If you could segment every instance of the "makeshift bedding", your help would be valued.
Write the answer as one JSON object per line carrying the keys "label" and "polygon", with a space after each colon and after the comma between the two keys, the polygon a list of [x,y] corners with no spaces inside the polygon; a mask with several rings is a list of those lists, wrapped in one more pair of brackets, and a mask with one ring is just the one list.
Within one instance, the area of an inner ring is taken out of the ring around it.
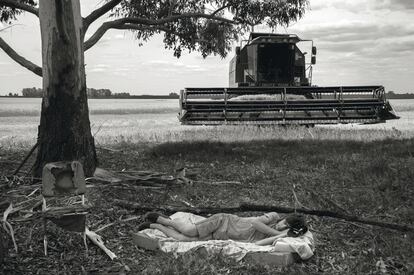
{"label": "makeshift bedding", "polygon": [[[220,253],[223,255],[231,257],[237,260],[241,260],[249,253],[255,252],[266,253],[276,252],[297,253],[303,261],[313,256],[314,248],[314,241],[312,233],[308,231],[307,233],[300,237],[295,238],[291,237],[280,238],[275,245],[260,246],[253,243],[249,243],[230,240],[218,240],[200,241],[182,242],[168,237],[163,233],[156,229],[146,229],[141,231],[141,233],[145,233],[149,238],[158,240],[158,246],[160,250],[169,253],[179,254],[187,252],[191,250],[194,251],[200,248],[204,248],[209,254]],[[171,219],[178,219],[194,223],[205,218],[194,214],[182,212],[178,212],[170,216]]]}

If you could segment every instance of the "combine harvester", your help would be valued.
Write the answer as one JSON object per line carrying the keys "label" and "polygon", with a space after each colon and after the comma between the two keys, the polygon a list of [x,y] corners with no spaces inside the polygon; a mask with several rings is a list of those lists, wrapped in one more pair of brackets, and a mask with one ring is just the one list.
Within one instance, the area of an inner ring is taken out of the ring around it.
{"label": "combine harvester", "polygon": [[[283,34],[251,33],[250,38],[244,46],[236,48],[236,56],[230,61],[229,80],[230,88],[187,88],[180,92],[180,108],[179,119],[182,124],[197,125],[240,124],[258,124],[303,125],[353,123],[378,123],[398,118],[385,96],[384,86],[350,86],[320,87],[312,85],[312,67],[316,62],[316,55],[317,51],[312,40],[302,40],[296,35]],[[306,52],[302,52],[297,45],[301,42],[312,43],[310,58],[308,64],[305,58]]]}

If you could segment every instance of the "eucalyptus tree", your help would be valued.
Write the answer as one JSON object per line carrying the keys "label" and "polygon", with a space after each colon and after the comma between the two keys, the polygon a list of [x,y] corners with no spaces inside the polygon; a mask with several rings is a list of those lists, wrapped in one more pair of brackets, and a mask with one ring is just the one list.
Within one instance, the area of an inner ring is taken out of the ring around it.
{"label": "eucalyptus tree", "polygon": [[[140,45],[155,35],[162,35],[165,47],[173,50],[175,56],[179,58],[183,51],[198,51],[205,57],[212,54],[224,57],[231,49],[232,42],[236,40],[252,26],[262,24],[272,28],[295,21],[302,17],[307,7],[307,0],[129,0],[112,0],[102,1],[100,6],[85,17],[81,17],[81,7],[80,0],[38,0],[0,0],[0,23],[11,24],[17,19],[20,13],[26,12],[38,17],[41,31],[42,57],[42,65],[37,65],[22,56],[9,46],[5,40],[0,37],[0,48],[12,59],[35,74],[43,78],[43,95],[40,124],[38,128],[38,147],[34,174],[39,176],[45,162],[78,159],[83,163],[87,175],[92,175],[97,163],[94,141],[91,132],[87,100],[84,52],[94,46],[110,29],[133,31]],[[107,19],[92,33],[88,33],[91,25],[102,17]]]}

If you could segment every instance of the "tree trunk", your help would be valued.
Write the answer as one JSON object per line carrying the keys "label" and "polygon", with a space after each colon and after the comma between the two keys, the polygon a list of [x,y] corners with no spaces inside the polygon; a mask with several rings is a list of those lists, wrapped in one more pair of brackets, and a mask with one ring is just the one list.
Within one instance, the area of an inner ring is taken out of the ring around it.
{"label": "tree trunk", "polygon": [[91,176],[95,169],[97,162],[94,140],[91,134],[86,88],[86,79],[84,67],[84,58],[82,20],[80,13],[80,0],[41,0],[39,4],[39,16],[41,29],[42,43],[43,95],[41,117],[38,133],[38,151],[34,171],[35,176],[41,176],[42,169],[45,163],[56,161],[64,161],[78,160],[83,164],[86,176]]}

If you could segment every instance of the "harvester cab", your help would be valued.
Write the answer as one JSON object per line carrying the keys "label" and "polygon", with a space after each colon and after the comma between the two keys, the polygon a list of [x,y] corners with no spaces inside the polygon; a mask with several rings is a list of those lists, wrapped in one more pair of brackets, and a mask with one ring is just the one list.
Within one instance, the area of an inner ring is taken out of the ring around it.
{"label": "harvester cab", "polygon": [[[282,34],[252,33],[247,41],[243,41],[241,46],[236,48],[236,53],[229,66],[229,88],[186,88],[180,92],[180,108],[179,119],[183,124],[200,125],[229,124],[280,124],[284,125],[293,124],[306,125],[348,123],[377,123],[384,122],[389,119],[397,119],[398,117],[385,97],[385,91],[383,86],[348,86],[320,87],[312,85],[312,67],[316,62],[317,51],[311,40],[302,40],[297,35]],[[311,43],[311,52],[307,61],[306,54],[297,45],[302,42]]]}
{"label": "harvester cab", "polygon": [[[312,75],[312,65],[316,63],[316,48],[311,40],[302,40],[296,35],[290,35],[258,33],[252,33],[248,41],[242,41],[242,46],[236,48],[236,56],[230,61],[229,76],[229,87],[236,87],[300,86],[310,86]],[[300,50],[297,45],[302,42],[312,42],[312,51],[311,62],[307,63],[305,56],[307,53]]]}

